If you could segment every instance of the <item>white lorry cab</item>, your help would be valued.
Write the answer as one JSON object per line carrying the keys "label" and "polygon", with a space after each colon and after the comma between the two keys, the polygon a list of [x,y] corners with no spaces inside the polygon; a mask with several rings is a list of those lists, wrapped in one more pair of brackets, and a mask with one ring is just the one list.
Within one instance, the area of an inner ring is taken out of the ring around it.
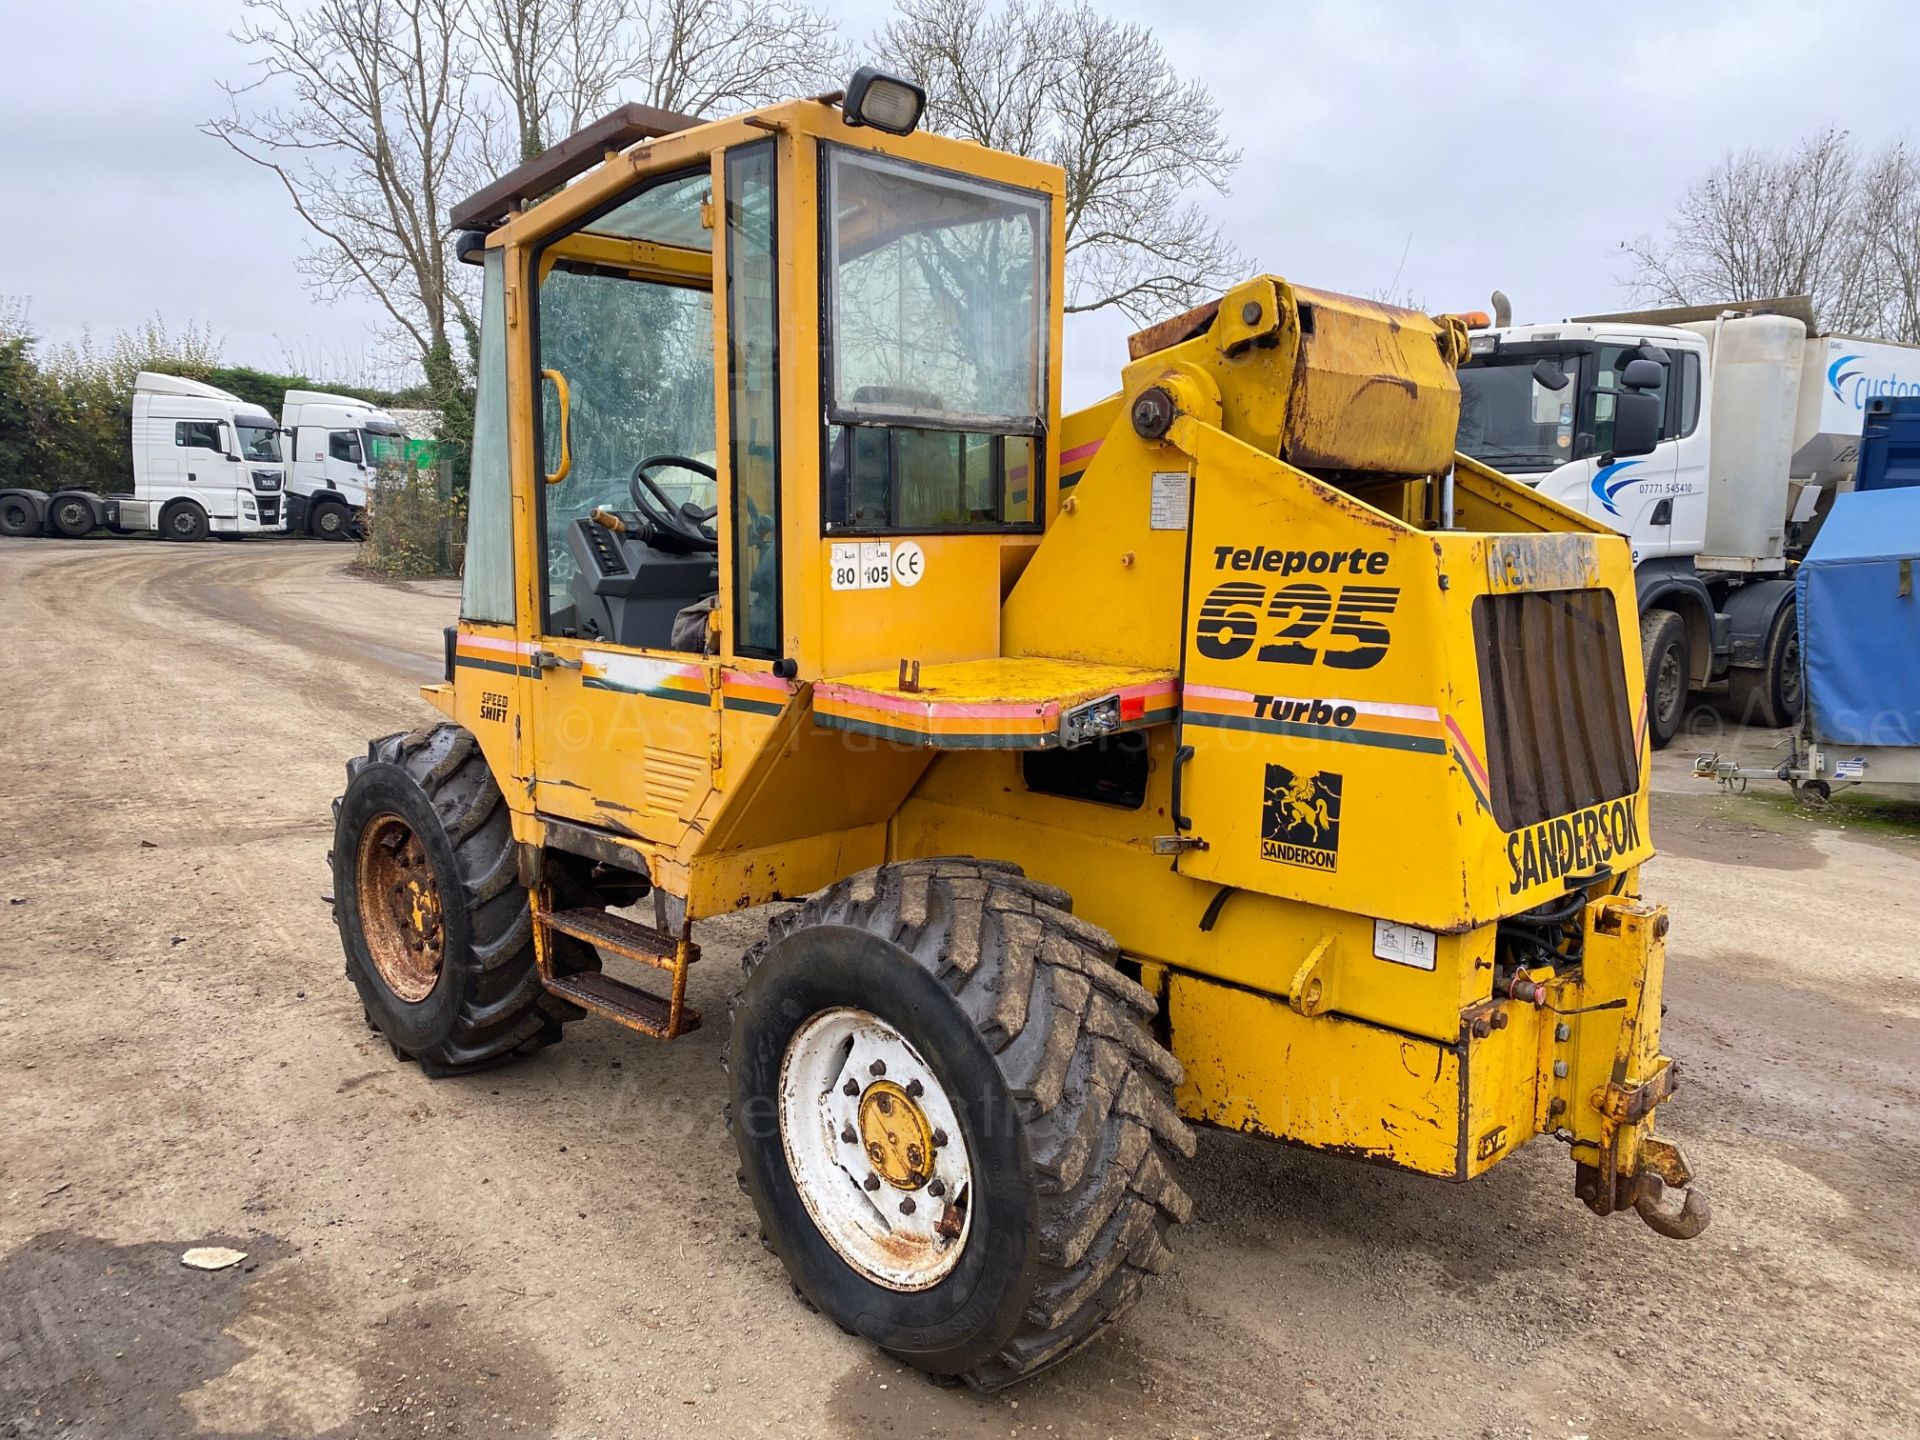
{"label": "white lorry cab", "polygon": [[292,389],[284,396],[281,423],[289,439],[291,468],[289,482],[290,526],[295,532],[342,541],[362,531],[369,481],[381,465],[403,459],[406,433],[390,414],[364,401],[348,396]]}
{"label": "white lorry cab", "polygon": [[1460,451],[1627,535],[1634,549],[1651,733],[1657,747],[1672,739],[1684,717],[1688,693],[1724,682],[1741,717],[1770,725],[1790,725],[1801,710],[1801,679],[1791,566],[1810,543],[1837,490],[1850,487],[1867,398],[1920,384],[1920,349],[1897,344],[1818,334],[1805,297],[1513,326],[1505,314],[1470,335],[1471,362],[1461,369]]}
{"label": "white lorry cab", "polygon": [[208,384],[144,370],[136,376],[131,415],[132,490],[104,495],[88,490],[0,490],[0,535],[78,538],[102,530],[123,534],[155,533],[179,541],[285,531],[284,491],[286,474],[279,426],[268,411]]}

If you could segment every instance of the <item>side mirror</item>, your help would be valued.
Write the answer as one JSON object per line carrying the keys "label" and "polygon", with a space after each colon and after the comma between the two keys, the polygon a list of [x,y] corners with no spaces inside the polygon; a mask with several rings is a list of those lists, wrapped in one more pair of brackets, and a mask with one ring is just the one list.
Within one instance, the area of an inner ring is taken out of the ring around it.
{"label": "side mirror", "polygon": [[227,462],[234,463],[241,463],[242,456],[233,452],[227,452],[224,457]]}
{"label": "side mirror", "polygon": [[[1642,388],[1628,388],[1615,395],[1612,453],[1617,457],[1633,457],[1651,453],[1658,444],[1664,406],[1660,397],[1648,393]],[[1648,364],[1653,362],[1633,361],[1631,365]]]}
{"label": "side mirror", "polygon": [[1535,363],[1531,370],[1532,379],[1546,390],[1557,392],[1564,389],[1570,382],[1570,377],[1562,370],[1545,358]]}
{"label": "side mirror", "polygon": [[1643,391],[1660,387],[1665,379],[1665,368],[1656,361],[1646,358],[1636,358],[1628,362],[1621,374],[1620,383],[1623,389],[1631,391]]}

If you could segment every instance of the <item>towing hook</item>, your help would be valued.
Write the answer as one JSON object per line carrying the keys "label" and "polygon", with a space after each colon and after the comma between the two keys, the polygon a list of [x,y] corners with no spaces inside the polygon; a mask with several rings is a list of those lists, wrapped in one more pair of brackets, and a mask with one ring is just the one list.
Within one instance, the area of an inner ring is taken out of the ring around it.
{"label": "towing hook", "polygon": [[[1640,1194],[1634,1201],[1634,1208],[1642,1220],[1657,1233],[1669,1239],[1688,1240],[1698,1237],[1711,1223],[1711,1207],[1704,1194],[1691,1184],[1671,1191],[1659,1176],[1649,1173],[1644,1178]],[[1682,1202],[1676,1211],[1664,1202],[1669,1194],[1680,1194]]]}

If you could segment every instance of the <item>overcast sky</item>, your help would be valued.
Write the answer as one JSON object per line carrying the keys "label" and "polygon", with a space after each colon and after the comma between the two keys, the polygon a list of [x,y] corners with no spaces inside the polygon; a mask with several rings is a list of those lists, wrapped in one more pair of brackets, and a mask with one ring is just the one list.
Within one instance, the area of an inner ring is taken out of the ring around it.
{"label": "overcast sky", "polygon": [[[1920,58],[1920,5],[1841,11],[1800,3],[1558,5],[1383,3],[1173,5],[1109,0],[1112,13],[1153,23],[1177,66],[1210,84],[1245,160],[1228,197],[1205,197],[1259,267],[1316,287],[1359,292],[1396,288],[1436,309],[1480,307],[1497,284],[1515,299],[1517,319],[1550,318],[1621,303],[1621,239],[1654,230],[1684,186],[1730,148],[1783,145],[1831,123],[1869,144],[1920,128],[1913,78]],[[363,301],[315,302],[294,266],[304,235],[276,182],[195,129],[224,104],[215,81],[244,75],[245,53],[229,39],[239,0],[0,2],[8,62],[0,97],[0,194],[10,202],[0,237],[0,296],[29,296],[34,326],[54,342],[112,330],[155,313],[208,326],[235,362],[353,375],[380,354],[377,313]],[[1069,327],[1067,369],[1070,404],[1112,389],[1129,324],[1097,316]],[[863,0],[835,6],[857,40],[886,7]]]}

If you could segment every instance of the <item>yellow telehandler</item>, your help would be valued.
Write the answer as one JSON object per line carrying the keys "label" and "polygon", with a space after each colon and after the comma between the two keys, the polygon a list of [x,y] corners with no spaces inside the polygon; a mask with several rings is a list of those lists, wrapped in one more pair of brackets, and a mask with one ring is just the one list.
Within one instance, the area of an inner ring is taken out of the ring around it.
{"label": "yellow telehandler", "polygon": [[[540,1047],[586,1012],[671,1040],[702,1023],[686,994],[700,919],[779,902],[730,1010],[725,1053],[741,1183],[800,1293],[834,1320],[921,1369],[992,1389],[1057,1361],[1129,1308],[1191,1206],[1176,1176],[1198,1121],[1457,1181],[1477,1176],[1538,1135],[1569,1148],[1576,1195],[1600,1215],[1633,1207],[1665,1235],[1698,1234],[1709,1214],[1679,1150],[1652,1133],[1676,1070],[1658,1043],[1667,913],[1639,892],[1649,846],[1646,716],[1626,541],[1453,452],[1464,324],[1262,277],[1134,337],[1117,395],[1060,417],[1063,174],[1052,166],[922,132],[917,88],[866,69],[841,93],[708,123],[628,106],[459,206],[459,252],[484,275],[465,581],[432,726],[374,741],[336,804],[335,917],[368,1021],[429,1074],[458,1073]],[[1641,397],[1621,395],[1618,443],[1631,444]]]}

